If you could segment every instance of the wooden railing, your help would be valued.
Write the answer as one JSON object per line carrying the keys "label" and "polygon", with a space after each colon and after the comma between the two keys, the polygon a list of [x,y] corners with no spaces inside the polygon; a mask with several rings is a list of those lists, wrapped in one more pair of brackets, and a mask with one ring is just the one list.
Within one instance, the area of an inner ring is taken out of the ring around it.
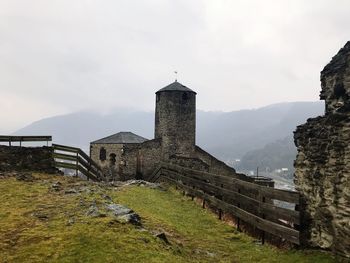
{"label": "wooden railing", "polygon": [[298,211],[293,210],[281,207],[274,204],[274,200],[284,201],[295,205],[299,204],[299,193],[260,185],[254,183],[231,177],[218,175],[194,170],[175,165],[172,165],[164,163],[152,177],[152,181],[166,181],[171,183],[182,189],[190,196],[200,198],[211,206],[217,208],[220,212],[225,212],[234,216],[237,218],[237,225],[238,229],[241,221],[249,224],[261,231],[262,242],[264,242],[266,232],[295,244],[299,244],[299,231],[294,228],[300,224],[300,216]]}
{"label": "wooden railing", "polygon": [[48,142],[51,141],[52,141],[52,136],[14,136],[4,135],[0,135],[0,142],[8,142],[10,147],[11,145],[12,147],[12,142],[19,142],[20,144],[20,146],[22,146],[22,142],[35,142],[42,141],[40,142],[46,141],[48,147]]}
{"label": "wooden railing", "polygon": [[57,168],[64,168],[74,170],[77,176],[79,171],[88,178],[86,179],[90,179],[94,181],[102,181],[104,178],[103,173],[99,165],[94,162],[90,157],[79,148],[61,145],[56,144],[52,144],[53,150],[53,156],[55,160],[55,164]]}

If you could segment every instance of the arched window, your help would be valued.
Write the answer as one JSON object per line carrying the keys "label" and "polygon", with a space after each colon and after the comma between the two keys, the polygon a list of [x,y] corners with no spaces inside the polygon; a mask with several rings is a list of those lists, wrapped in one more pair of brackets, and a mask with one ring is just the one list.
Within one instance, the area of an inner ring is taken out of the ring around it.
{"label": "arched window", "polygon": [[101,150],[100,151],[99,158],[101,161],[105,161],[106,159],[106,151],[104,147],[103,147],[99,149]]}
{"label": "arched window", "polygon": [[116,154],[112,153],[109,155],[109,161],[111,166],[114,166],[116,163]]}

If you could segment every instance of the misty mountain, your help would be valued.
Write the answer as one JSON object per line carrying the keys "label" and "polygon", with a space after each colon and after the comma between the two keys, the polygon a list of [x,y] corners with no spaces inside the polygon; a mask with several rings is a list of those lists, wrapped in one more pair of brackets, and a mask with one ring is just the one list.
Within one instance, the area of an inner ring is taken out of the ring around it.
{"label": "misty mountain", "polygon": [[[295,102],[291,103],[285,103],[275,104],[256,109],[235,111],[231,112],[213,112],[197,111],[197,145],[198,145],[224,161],[228,161],[242,157],[248,152],[262,148],[266,145],[285,138],[291,136],[297,125],[304,123],[307,118],[317,116],[323,114],[324,110],[324,106],[323,102]],[[136,111],[124,109],[118,109],[110,113],[102,115],[94,112],[85,111],[47,118],[35,122],[17,131],[15,134],[20,135],[44,135],[52,135],[55,143],[63,144],[80,147],[86,150],[89,150],[89,142],[121,131],[131,131],[141,136],[151,139],[154,135],[154,113],[150,112]]]}
{"label": "misty mountain", "polygon": [[289,174],[293,174],[294,168],[293,163],[297,153],[297,150],[294,144],[294,140],[292,134],[283,139],[267,144],[262,148],[247,152],[241,159],[241,161],[235,166],[238,170],[245,171],[255,171],[258,166],[260,171],[272,171],[278,169],[284,168],[288,168]]}

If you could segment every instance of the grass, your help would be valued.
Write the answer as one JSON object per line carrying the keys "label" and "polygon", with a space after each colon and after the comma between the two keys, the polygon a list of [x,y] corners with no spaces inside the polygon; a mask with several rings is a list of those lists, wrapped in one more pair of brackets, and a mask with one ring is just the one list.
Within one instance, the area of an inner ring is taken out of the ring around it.
{"label": "grass", "polygon": [[[251,238],[218,220],[216,216],[202,208],[190,199],[171,189],[166,191],[134,186],[118,188],[107,187],[66,177],[35,174],[36,180],[29,182],[18,181],[12,177],[0,179],[0,262],[170,262],[311,262],[336,262],[328,253],[317,251],[282,250],[268,245],[260,246]],[[106,195],[112,198],[113,202],[127,205],[141,216],[143,228],[116,222],[111,215],[93,218],[85,213],[94,201],[101,211],[105,213]],[[168,244],[153,235],[159,232],[165,232],[170,244]],[[62,183],[62,191],[54,191],[51,186],[55,182]],[[81,189],[77,194],[65,194],[64,189]]]}

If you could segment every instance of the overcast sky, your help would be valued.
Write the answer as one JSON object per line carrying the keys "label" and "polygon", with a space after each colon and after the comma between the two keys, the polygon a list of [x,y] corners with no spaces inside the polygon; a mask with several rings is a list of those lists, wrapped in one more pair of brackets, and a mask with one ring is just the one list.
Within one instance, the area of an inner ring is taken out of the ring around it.
{"label": "overcast sky", "polygon": [[293,101],[317,101],[320,88],[319,73],[329,60],[350,38],[350,0],[226,0],[48,0],[0,0],[0,133],[9,133],[40,118],[87,109],[107,112],[116,107],[125,107],[153,111],[155,91],[174,81],[174,70],[178,70],[178,81],[197,92],[197,108],[204,110],[218,110],[227,111],[258,107],[278,102]]}

